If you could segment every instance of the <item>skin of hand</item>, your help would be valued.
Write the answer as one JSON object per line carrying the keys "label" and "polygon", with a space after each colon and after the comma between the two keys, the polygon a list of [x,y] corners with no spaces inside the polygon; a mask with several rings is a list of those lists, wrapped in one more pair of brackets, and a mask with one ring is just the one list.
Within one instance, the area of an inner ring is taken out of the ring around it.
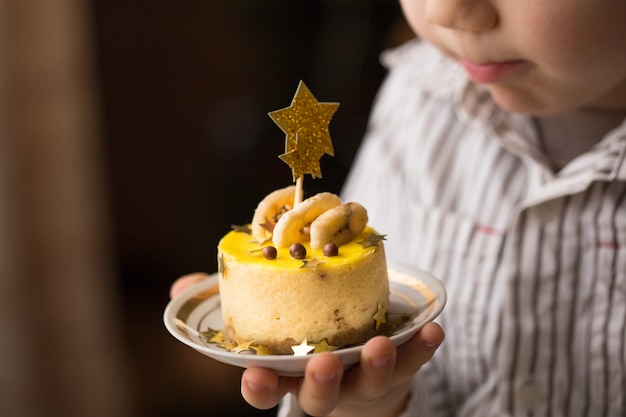
{"label": "skin of hand", "polygon": [[290,392],[296,395],[299,403],[305,412],[313,416],[325,416],[342,417],[357,416],[362,417],[371,416],[382,417],[399,415],[404,410],[410,389],[410,382],[413,376],[432,356],[445,337],[443,331],[437,323],[429,323],[409,341],[398,348],[386,337],[378,336],[368,341],[363,348],[360,365],[355,368],[345,371],[338,357],[331,353],[323,353],[313,356],[307,364],[304,378],[288,378],[278,377],[273,371],[262,368],[248,368],[243,372],[241,389],[244,399],[254,407],[265,409],[275,406],[286,393]]}
{"label": "skin of hand", "polygon": [[[244,399],[251,405],[260,409],[268,409],[276,406],[287,393],[293,393],[298,399],[299,404],[307,414],[314,416],[348,417],[353,416],[365,417],[370,416],[382,417],[399,415],[404,409],[410,390],[411,378],[430,359],[444,339],[444,332],[437,323],[429,323],[411,339],[397,349],[388,337],[380,336],[374,337],[366,343],[362,351],[360,365],[345,371],[338,355],[328,352],[315,355],[307,362],[304,378],[280,377],[270,369],[254,367],[246,369],[242,375],[241,390]],[[191,285],[209,276],[204,273],[193,273],[181,277],[175,281],[170,290],[170,296],[173,297]]]}
{"label": "skin of hand", "polygon": [[209,274],[201,272],[195,272],[182,276],[175,281],[170,288],[170,298],[173,299],[177,295],[187,288],[194,284],[203,280],[209,277]]}

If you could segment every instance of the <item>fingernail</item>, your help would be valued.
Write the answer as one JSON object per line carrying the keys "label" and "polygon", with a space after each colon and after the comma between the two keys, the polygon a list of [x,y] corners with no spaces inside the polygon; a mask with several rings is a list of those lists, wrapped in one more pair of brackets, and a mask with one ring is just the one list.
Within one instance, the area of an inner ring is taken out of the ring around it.
{"label": "fingernail", "polygon": [[316,381],[322,383],[329,383],[334,381],[337,377],[338,376],[334,373],[314,373],[313,376]]}
{"label": "fingernail", "polygon": [[431,348],[436,347],[440,344],[439,343],[435,343],[426,341],[422,341],[422,344],[426,347]]}
{"label": "fingernail", "polygon": [[372,358],[370,362],[373,367],[380,368],[386,366],[390,363],[392,357],[388,356],[381,356],[383,357]]}
{"label": "fingernail", "polygon": [[258,392],[265,391],[267,388],[267,386],[262,384],[258,384],[247,381],[246,380],[246,384],[251,391]]}

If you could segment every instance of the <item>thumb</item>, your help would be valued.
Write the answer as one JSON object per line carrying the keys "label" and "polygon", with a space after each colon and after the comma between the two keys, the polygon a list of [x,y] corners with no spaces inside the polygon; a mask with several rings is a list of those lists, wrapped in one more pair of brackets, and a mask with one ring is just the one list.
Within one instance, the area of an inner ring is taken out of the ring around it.
{"label": "thumb", "polygon": [[196,283],[200,281],[209,277],[209,274],[201,272],[197,272],[181,276],[174,282],[170,288],[170,299],[175,297],[187,288]]}

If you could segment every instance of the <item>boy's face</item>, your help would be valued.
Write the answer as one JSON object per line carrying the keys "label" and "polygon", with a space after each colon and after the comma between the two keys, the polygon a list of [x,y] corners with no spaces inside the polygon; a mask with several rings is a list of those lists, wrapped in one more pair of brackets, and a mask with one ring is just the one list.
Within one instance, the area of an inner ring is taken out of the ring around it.
{"label": "boy's face", "polygon": [[495,100],[504,108],[520,113],[541,114],[564,112],[581,108],[626,111],[626,1],[622,0],[401,0],[405,16],[417,34],[463,65],[473,80],[486,86]]}

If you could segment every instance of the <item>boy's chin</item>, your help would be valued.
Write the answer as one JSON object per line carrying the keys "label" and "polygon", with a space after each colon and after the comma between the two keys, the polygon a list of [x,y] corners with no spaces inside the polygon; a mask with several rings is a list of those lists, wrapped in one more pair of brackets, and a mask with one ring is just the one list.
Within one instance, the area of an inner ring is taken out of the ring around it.
{"label": "boy's chin", "polygon": [[588,110],[602,112],[626,112],[626,94],[618,94],[614,93],[596,98],[588,98],[584,99],[583,95],[567,97],[555,93],[549,94],[543,90],[534,94],[532,89],[522,89],[512,88],[495,85],[491,85],[486,87],[495,102],[502,108],[510,112],[528,115],[536,115],[536,116],[568,113],[579,110]]}
{"label": "boy's chin", "polygon": [[501,88],[497,86],[489,86],[487,88],[494,101],[502,108],[510,112],[528,115],[546,115],[564,113],[570,112],[576,109],[571,103],[562,103],[549,100],[549,97],[537,97],[532,95],[527,91],[523,91]]}

